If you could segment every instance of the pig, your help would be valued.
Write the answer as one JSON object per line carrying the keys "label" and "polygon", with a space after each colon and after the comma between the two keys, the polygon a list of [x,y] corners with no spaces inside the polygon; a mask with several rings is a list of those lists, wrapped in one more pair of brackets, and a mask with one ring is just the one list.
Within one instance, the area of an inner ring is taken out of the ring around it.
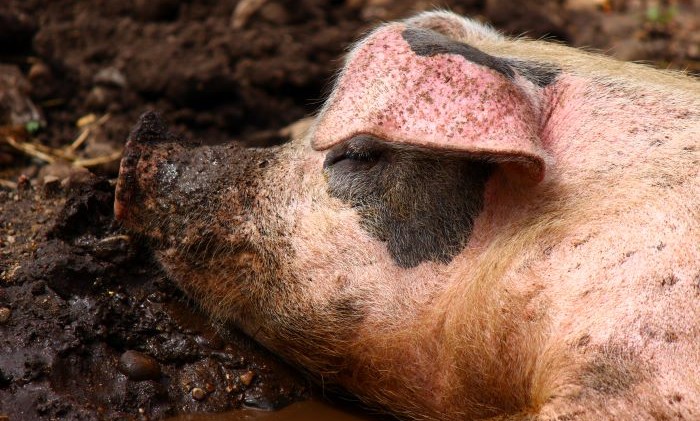
{"label": "pig", "polygon": [[381,25],[352,47],[324,106],[304,134],[279,147],[247,149],[235,143],[207,147],[172,134],[157,113],[146,113],[128,138],[116,189],[115,214],[125,227],[149,242],[166,273],[215,320],[233,324],[325,386],[338,387],[401,418],[429,420],[590,420],[699,419],[700,411],[700,82],[688,75],[623,62],[549,42],[508,38],[483,24],[440,10]]}

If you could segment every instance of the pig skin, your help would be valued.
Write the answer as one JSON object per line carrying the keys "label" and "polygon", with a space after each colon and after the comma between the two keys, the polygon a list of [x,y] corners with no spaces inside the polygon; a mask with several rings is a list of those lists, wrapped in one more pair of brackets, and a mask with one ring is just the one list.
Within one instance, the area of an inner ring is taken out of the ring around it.
{"label": "pig skin", "polygon": [[[625,63],[547,42],[505,38],[487,27],[447,12],[430,12],[374,30],[351,51],[330,98],[306,135],[278,148],[250,152],[214,146],[210,155],[233,161],[217,167],[216,188],[207,191],[205,209],[178,196],[178,167],[166,184],[159,181],[163,166],[185,161],[172,141],[151,115],[146,116],[147,140],[139,128],[131,135],[117,188],[116,209],[127,227],[150,238],[167,273],[214,317],[235,323],[256,339],[325,384],[338,384],[367,402],[407,419],[617,420],[700,419],[700,82],[688,76]],[[384,242],[366,230],[356,209],[328,193],[325,153],[359,134],[373,135],[395,149],[487,160],[495,165],[483,190],[483,206],[464,249],[448,263],[428,261],[406,268],[395,264]],[[408,27],[431,29],[510,63],[516,75],[511,79],[459,56],[413,56],[399,32]],[[433,66],[446,66],[477,88],[462,93],[451,85],[432,93],[433,103],[416,100],[417,81]],[[491,102],[490,115],[465,129],[457,145],[447,139],[459,110],[449,110],[453,96],[477,109],[479,96]],[[538,67],[557,70],[556,77],[537,84]],[[391,59],[398,57],[408,72],[392,73]],[[490,97],[486,84],[503,88],[504,96]],[[388,56],[367,54],[383,42]],[[198,247],[197,233],[207,232],[206,247]],[[393,97],[374,90],[389,83]]]}

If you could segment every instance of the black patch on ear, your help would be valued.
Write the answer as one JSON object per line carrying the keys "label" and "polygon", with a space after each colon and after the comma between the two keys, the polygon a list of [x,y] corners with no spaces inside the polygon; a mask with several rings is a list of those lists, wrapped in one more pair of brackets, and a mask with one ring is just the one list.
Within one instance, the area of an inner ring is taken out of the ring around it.
{"label": "black patch on ear", "polygon": [[477,64],[488,67],[498,72],[511,79],[515,76],[514,70],[508,65],[507,61],[490,55],[482,51],[467,44],[453,40],[433,30],[418,28],[407,28],[402,32],[402,36],[416,54],[423,56],[434,56],[440,54],[454,54],[463,56],[465,59]]}
{"label": "black patch on ear", "polygon": [[391,145],[369,136],[358,136],[328,152],[324,166],[328,179],[330,195],[340,199],[354,207],[360,213],[362,226],[374,237],[385,242],[390,253],[399,266],[407,268],[416,266],[425,261],[448,263],[463,249],[470,237],[475,219],[482,209],[484,185],[492,168],[491,164],[459,156]]}
{"label": "black patch on ear", "polygon": [[440,54],[457,54],[474,63],[493,69],[510,79],[515,79],[516,72],[539,87],[547,86],[555,81],[561,70],[550,66],[528,61],[506,59],[490,55],[465,43],[453,40],[433,30],[420,28],[407,28],[402,32],[402,36],[416,54],[422,56],[432,56]]}

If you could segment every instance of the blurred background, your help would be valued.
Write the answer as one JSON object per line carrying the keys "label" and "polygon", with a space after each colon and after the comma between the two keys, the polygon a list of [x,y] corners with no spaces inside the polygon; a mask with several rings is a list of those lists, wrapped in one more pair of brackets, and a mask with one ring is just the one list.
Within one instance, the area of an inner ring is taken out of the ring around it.
{"label": "blurred background", "polygon": [[646,61],[658,67],[700,72],[700,0],[442,0],[438,1],[362,0],[3,0],[0,6],[0,164],[0,177],[9,187],[20,171],[32,178],[46,162],[69,161],[111,176],[115,175],[120,149],[137,117],[148,108],[160,110],[177,130],[211,143],[237,138],[259,146],[281,141],[286,133],[278,130],[318,109],[342,54],[363,32],[382,21],[402,18],[418,11],[441,7],[490,23],[506,34],[545,37],[579,47],[598,50],[624,60]]}

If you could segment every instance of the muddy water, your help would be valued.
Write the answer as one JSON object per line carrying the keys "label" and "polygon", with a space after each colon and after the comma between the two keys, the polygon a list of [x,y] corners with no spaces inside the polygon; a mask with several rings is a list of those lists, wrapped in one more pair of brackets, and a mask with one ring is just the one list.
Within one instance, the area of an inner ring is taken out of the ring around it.
{"label": "muddy water", "polygon": [[316,421],[387,421],[394,418],[383,417],[361,412],[357,410],[342,409],[317,400],[298,402],[278,411],[266,411],[246,409],[214,414],[190,414],[171,418],[165,421],[307,421],[311,420]]}

